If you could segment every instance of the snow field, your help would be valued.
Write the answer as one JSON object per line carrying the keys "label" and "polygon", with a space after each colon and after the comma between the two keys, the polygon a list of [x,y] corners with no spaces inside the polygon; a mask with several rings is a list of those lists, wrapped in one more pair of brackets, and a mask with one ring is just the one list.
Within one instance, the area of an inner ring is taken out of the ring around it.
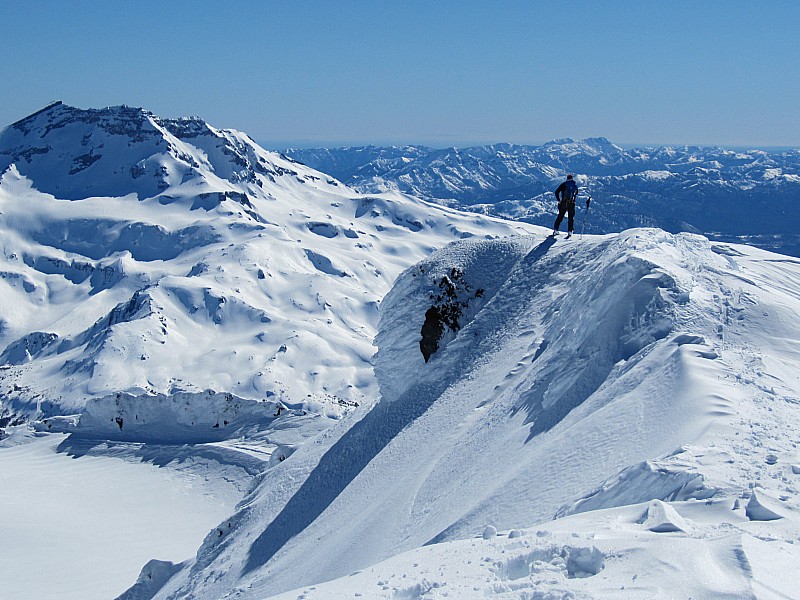
{"label": "snow field", "polygon": [[3,516],[3,558],[0,562],[0,596],[8,600],[47,599],[106,600],[117,596],[133,583],[144,563],[154,557],[178,563],[191,557],[209,530],[231,512],[240,498],[245,480],[231,470],[226,476],[236,478],[226,481],[217,467],[201,470],[201,466],[175,465],[160,468],[133,460],[89,455],[72,457],[57,447],[66,439],[61,435],[46,435],[11,446],[8,439],[0,452],[0,512]]}
{"label": "snow field", "polygon": [[[430,542],[443,543],[482,534],[488,522],[502,532],[542,522],[556,514],[584,513],[584,528],[573,533],[588,536],[599,510],[636,504],[635,527],[620,537],[619,547],[635,554],[635,546],[625,545],[625,535],[644,530],[648,536],[682,534],[686,540],[651,545],[643,562],[621,562],[621,569],[642,591],[640,597],[670,597],[672,566],[652,570],[646,560],[692,570],[684,590],[699,597],[737,596],[751,584],[750,570],[735,558],[741,543],[715,540],[729,521],[752,523],[768,513],[754,503],[748,518],[745,507],[753,493],[783,503],[785,522],[793,521],[798,498],[795,481],[788,477],[797,441],[785,424],[797,422],[796,383],[791,372],[769,374],[788,395],[775,404],[758,379],[767,375],[741,363],[753,347],[769,347],[763,333],[748,328],[748,309],[780,317],[780,307],[797,307],[794,298],[756,290],[750,277],[760,277],[760,262],[729,262],[733,247],[714,245],[694,234],[674,236],[654,230],[634,230],[618,235],[559,244],[541,238],[453,244],[403,274],[383,303],[375,366],[384,399],[345,434],[332,438],[325,454],[317,447],[308,477],[282,509],[271,492],[254,498],[233,535],[242,543],[213,551],[215,563],[247,565],[236,585],[243,597],[263,597],[288,588],[301,577],[311,585],[348,574],[417,547],[424,557]],[[425,363],[417,343],[425,312],[446,274],[456,288],[451,300],[463,308],[458,330],[445,334],[443,346]],[[737,506],[737,513],[713,512],[704,519],[718,518],[702,536],[675,506],[709,500]],[[437,597],[429,576],[409,576],[408,597]],[[797,539],[793,525],[778,526],[772,551],[782,552]],[[187,589],[180,573],[158,597],[175,597]],[[774,458],[745,456],[767,442],[775,451]],[[785,434],[785,443],[769,441],[768,423]],[[751,437],[743,443],[741,418],[751,428]],[[594,580],[586,595],[605,589]],[[629,581],[614,580],[614,595]],[[211,596],[226,586],[202,587]],[[698,557],[696,563],[681,563],[685,554]],[[785,576],[769,574],[779,588]],[[780,347],[773,357],[787,359]],[[292,457],[303,461],[304,448]],[[754,536],[764,538],[756,523]],[[305,564],[300,574],[291,566]]]}
{"label": "snow field", "polygon": [[575,515],[522,530],[502,531],[486,540],[481,536],[419,548],[388,559],[330,582],[311,585],[274,596],[270,600],[342,598],[352,597],[427,600],[444,598],[553,599],[602,598],[670,599],[675,598],[795,598],[794,566],[800,557],[798,545],[773,538],[777,531],[797,533],[800,513],[792,509],[783,525],[747,520],[743,507],[735,508],[730,498],[709,501],[653,502],[601,510]]}
{"label": "snow field", "polygon": [[[4,253],[0,260],[3,318],[0,346],[18,348],[8,378],[27,391],[15,401],[14,411],[36,413],[23,398],[45,398],[54,404],[49,413],[79,412],[87,399],[118,392],[137,394],[228,391],[246,399],[271,399],[294,405],[310,404],[338,419],[349,404],[376,395],[371,362],[379,301],[397,274],[437,246],[464,235],[500,236],[523,228],[430,206],[401,196],[361,198],[342,186],[301,184],[287,177],[236,193],[250,195],[248,212],[228,198],[207,209],[189,208],[200,189],[212,189],[213,173],[203,173],[166,191],[170,199],[100,198],[64,201],[42,193],[13,166],[3,176],[0,198]],[[26,336],[34,333],[59,336],[48,347],[33,347]],[[423,227],[429,234],[414,236]]]}

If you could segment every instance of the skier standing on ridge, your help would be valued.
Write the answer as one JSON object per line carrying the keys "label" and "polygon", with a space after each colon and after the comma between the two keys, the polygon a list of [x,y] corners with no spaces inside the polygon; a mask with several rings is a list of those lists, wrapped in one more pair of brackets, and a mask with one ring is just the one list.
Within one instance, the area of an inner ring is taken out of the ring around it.
{"label": "skier standing on ridge", "polygon": [[568,216],[568,238],[572,235],[574,228],[574,220],[576,209],[575,205],[578,192],[578,187],[574,180],[573,175],[569,173],[565,182],[561,183],[555,191],[556,199],[558,203],[558,215],[554,224],[553,236],[557,236],[559,232],[559,227],[566,213]]}

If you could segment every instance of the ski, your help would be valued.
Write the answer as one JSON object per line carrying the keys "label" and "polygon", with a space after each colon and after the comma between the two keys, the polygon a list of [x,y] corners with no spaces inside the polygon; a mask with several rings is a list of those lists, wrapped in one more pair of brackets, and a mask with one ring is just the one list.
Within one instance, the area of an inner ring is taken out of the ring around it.
{"label": "ski", "polygon": [[583,219],[581,227],[581,232],[580,234],[582,239],[585,227],[587,222],[589,211],[590,204],[592,199],[591,195],[589,195],[586,201],[586,210]]}

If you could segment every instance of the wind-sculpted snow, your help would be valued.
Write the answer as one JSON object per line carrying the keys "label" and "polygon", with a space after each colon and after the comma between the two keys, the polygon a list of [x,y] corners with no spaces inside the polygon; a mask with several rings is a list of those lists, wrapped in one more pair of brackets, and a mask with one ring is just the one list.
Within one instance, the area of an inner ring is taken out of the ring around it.
{"label": "wind-sculpted snow", "polygon": [[[401,276],[384,301],[378,335],[376,339],[379,349],[376,359],[376,372],[383,402],[394,402],[427,371],[422,371],[425,361],[419,345],[426,314],[430,306],[437,304],[437,297],[441,295],[441,282],[450,280],[454,271],[459,274],[454,296],[443,300],[452,305],[465,305],[458,319],[458,329],[448,327],[438,344],[441,348],[456,337],[458,330],[468,325],[483,306],[493,298],[507,281],[511,272],[532,249],[533,237],[522,237],[480,242],[467,240],[449,247],[447,252],[441,252],[413,267]],[[547,247],[552,242],[543,242]],[[436,369],[438,377],[442,374]]]}
{"label": "wind-sculpted snow", "polygon": [[56,417],[42,420],[38,427],[42,431],[70,433],[73,438],[157,443],[168,441],[171,445],[200,444],[256,434],[270,427],[283,411],[278,411],[278,403],[265,401],[255,402],[236,397],[229,393],[208,391],[195,393],[176,393],[169,396],[160,394],[135,396],[130,394],[118,393],[90,400],[78,418]]}
{"label": "wind-sculpted snow", "polygon": [[644,502],[654,498],[671,501],[685,501],[689,499],[703,499],[712,497],[719,491],[714,488],[708,488],[704,485],[703,476],[676,465],[667,460],[648,460],[625,469],[608,480],[582,498],[559,508],[554,516],[561,518],[573,514]]}
{"label": "wind-sculpted snow", "polygon": [[159,260],[172,260],[185,251],[222,241],[221,236],[215,232],[214,227],[203,225],[193,225],[174,231],[168,231],[162,226],[143,223],[125,223],[118,220],[70,220],[63,223],[51,223],[47,230],[31,232],[33,241],[45,246],[55,247],[72,254],[78,254],[96,260],[127,251],[134,260],[145,262]]}
{"label": "wind-sculpted snow", "polygon": [[[699,451],[717,442],[732,450],[737,438],[723,433],[733,414],[731,404],[747,395],[731,376],[740,347],[730,339],[739,324],[731,310],[750,310],[746,294],[758,293],[728,246],[713,246],[702,237],[644,230],[574,242],[536,236],[456,242],[402,273],[382,304],[375,365],[382,400],[348,428],[343,422],[321,446],[299,448],[287,463],[267,476],[219,539],[208,539],[194,564],[171,579],[157,597],[174,598],[193,592],[213,598],[236,586],[246,598],[258,598],[300,586],[312,586],[415,548],[528,525],[553,517],[656,500],[670,503],[710,499],[747,488],[747,474],[729,477],[730,461],[724,452]],[[419,346],[428,309],[450,303],[459,310],[450,312],[436,350],[426,360]],[[653,504],[641,520],[654,535],[690,529],[670,505]],[[587,565],[600,565],[603,555],[586,548]],[[519,567],[520,578],[534,576],[535,569]],[[284,467],[293,476],[290,484],[278,477]]]}
{"label": "wind-sculpted snow", "polygon": [[[486,304],[485,318],[495,327],[521,310],[538,311],[545,315],[532,360],[555,365],[540,370],[534,387],[521,394],[515,409],[525,409],[532,436],[549,429],[599,387],[616,363],[628,360],[643,348],[666,336],[673,326],[672,305],[686,296],[672,279],[650,262],[618,254],[618,241],[601,244],[587,266],[581,253],[552,253],[553,239],[549,237],[534,248],[528,248],[529,238],[512,246],[507,242],[465,244],[415,267],[408,288],[401,281],[385,301],[385,315],[392,322],[382,327],[378,339],[380,347],[376,367],[384,398],[391,400],[421,366],[409,358],[413,353],[413,342],[419,338],[420,317],[418,308],[408,302],[409,297],[428,297],[429,301],[441,299],[436,289],[449,273],[458,272],[462,288],[479,290],[481,294],[455,294],[449,302],[465,307],[457,327],[448,327],[448,335],[439,341],[444,347]],[[588,279],[553,302],[553,283],[568,278],[574,268],[579,268]],[[567,371],[557,359],[569,355],[571,364]],[[408,365],[409,373],[397,369],[400,364]],[[472,338],[483,338],[485,332],[474,332]],[[459,342],[467,343],[471,338],[465,333]]]}

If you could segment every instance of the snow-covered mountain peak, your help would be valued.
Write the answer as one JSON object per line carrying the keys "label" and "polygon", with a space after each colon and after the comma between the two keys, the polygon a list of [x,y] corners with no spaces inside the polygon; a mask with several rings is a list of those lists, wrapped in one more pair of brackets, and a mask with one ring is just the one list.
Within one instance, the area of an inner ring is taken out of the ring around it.
{"label": "snow-covered mountain peak", "polygon": [[613,143],[605,137],[594,137],[584,139],[585,144],[597,149],[602,153],[613,154],[619,154],[625,152],[622,148]]}
{"label": "snow-covered mountain peak", "polygon": [[179,193],[181,188],[191,187],[195,195],[204,187],[226,187],[232,191],[247,194],[262,188],[268,192],[273,186],[286,187],[285,179],[293,179],[313,185],[338,185],[331,178],[260,148],[245,134],[232,130],[215,129],[199,118],[162,119],[145,109],[121,106],[98,109],[79,109],[60,103],[55,103],[8,127],[0,133],[0,173],[15,163],[19,172],[31,180],[35,188],[63,199],[79,199],[91,196],[123,196],[135,193],[140,200],[161,195],[165,197]]}
{"label": "snow-covered mountain peak", "polygon": [[162,119],[145,110],[126,107],[83,110],[57,103],[3,130],[0,136],[0,226],[3,252],[0,256],[0,350],[7,367],[0,377],[16,383],[5,396],[6,411],[32,418],[81,411],[86,403],[121,392],[132,397],[219,391],[247,400],[276,402],[334,415],[371,395],[375,386],[371,363],[377,306],[398,273],[439,246],[463,237],[504,235],[520,229],[511,224],[448,210],[401,195],[363,196],[319,172],[259,147],[245,133],[215,128],[198,119]]}

